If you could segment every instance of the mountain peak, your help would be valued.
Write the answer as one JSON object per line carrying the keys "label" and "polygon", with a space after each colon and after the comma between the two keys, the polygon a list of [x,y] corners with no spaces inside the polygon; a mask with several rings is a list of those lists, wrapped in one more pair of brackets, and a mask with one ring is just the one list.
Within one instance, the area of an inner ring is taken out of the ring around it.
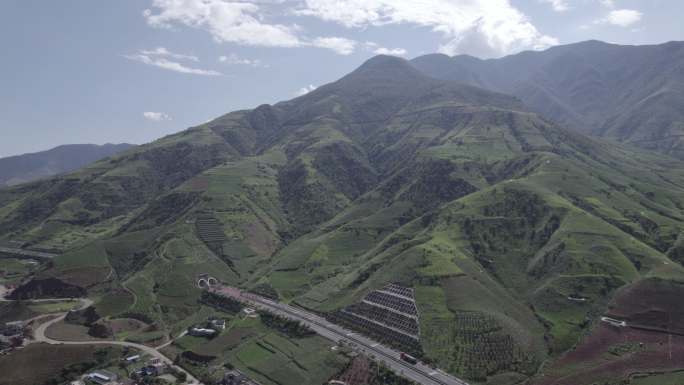
{"label": "mountain peak", "polygon": [[381,79],[392,78],[397,78],[397,76],[414,78],[425,78],[426,76],[412,66],[409,61],[398,57],[387,55],[378,55],[369,59],[346,77],[365,77],[370,76]]}

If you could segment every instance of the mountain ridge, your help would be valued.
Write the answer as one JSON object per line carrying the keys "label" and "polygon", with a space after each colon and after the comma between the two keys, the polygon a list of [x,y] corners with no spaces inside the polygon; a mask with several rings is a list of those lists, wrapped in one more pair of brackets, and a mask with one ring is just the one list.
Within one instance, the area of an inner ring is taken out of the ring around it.
{"label": "mountain ridge", "polygon": [[482,60],[467,56],[455,56],[427,55],[413,59],[412,63],[426,74],[442,79],[450,79],[518,96],[534,110],[560,123],[585,132],[677,156],[682,157],[682,130],[684,117],[676,106],[680,105],[684,97],[684,77],[680,64],[684,59],[684,42],[670,42],[656,45],[624,46],[595,41],[553,47],[543,51],[529,51],[496,59]]}
{"label": "mountain ridge", "polygon": [[452,373],[480,382],[514,383],[534,377],[545,360],[559,358],[589,334],[618,291],[653,279],[684,283],[684,168],[679,160],[571,131],[529,110],[515,97],[425,76],[404,60],[382,56],[372,59],[346,77],[293,100],[235,112],[90,165],[71,174],[0,190],[0,241],[22,241],[30,246],[64,250],[63,254],[35,277],[53,277],[88,290],[101,317],[137,314],[161,329],[191,323],[202,309],[196,277],[209,273],[228,285],[273,293],[282,300],[328,315],[361,299],[366,294],[391,282],[414,288],[421,321],[421,346],[417,354]]}
{"label": "mountain ridge", "polygon": [[102,145],[86,144],[75,144],[61,145],[48,150],[5,157],[0,159],[0,186],[9,186],[76,170],[90,163],[126,150],[134,146],[126,143],[116,144],[107,143]]}

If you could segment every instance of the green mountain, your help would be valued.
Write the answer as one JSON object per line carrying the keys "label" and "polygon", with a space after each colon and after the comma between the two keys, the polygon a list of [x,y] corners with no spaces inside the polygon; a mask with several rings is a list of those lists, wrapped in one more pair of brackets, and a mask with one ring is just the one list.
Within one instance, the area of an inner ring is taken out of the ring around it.
{"label": "green mountain", "polygon": [[74,171],[88,164],[131,148],[134,145],[125,144],[106,144],[102,145],[84,144],[63,145],[49,150],[40,152],[0,158],[0,186],[9,186]]}
{"label": "green mountain", "polygon": [[392,281],[414,288],[419,314],[422,357],[462,377],[512,384],[535,374],[544,360],[561,356],[589,332],[618,289],[650,279],[684,281],[684,164],[678,160],[641,150],[626,148],[562,128],[536,115],[514,97],[424,75],[403,59],[378,55],[344,78],[293,100],[233,113],[93,164],[69,175],[0,190],[0,241],[23,241],[35,247],[63,249],[64,253],[36,278],[53,277],[87,289],[100,316],[143,315],[164,331],[188,324],[199,308],[196,278],[206,272],[229,284],[277,295],[283,300],[320,312],[334,312]]}
{"label": "green mountain", "polygon": [[623,46],[594,41],[554,47],[541,52],[525,52],[499,59],[483,60],[468,56],[427,55],[415,59],[411,62],[422,71],[437,78],[458,81],[496,91],[516,95],[535,111],[564,125],[581,131],[684,158],[684,114],[680,107],[684,101],[684,74],[681,67],[684,57],[684,42],[671,42],[659,45],[641,46]]}

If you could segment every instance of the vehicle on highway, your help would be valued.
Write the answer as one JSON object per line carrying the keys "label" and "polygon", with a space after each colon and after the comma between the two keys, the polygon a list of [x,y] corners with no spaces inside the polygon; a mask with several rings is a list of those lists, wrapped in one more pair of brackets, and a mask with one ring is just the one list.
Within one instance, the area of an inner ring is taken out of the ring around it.
{"label": "vehicle on highway", "polygon": [[404,361],[414,365],[418,362],[416,358],[406,353],[402,352],[400,354],[400,358]]}

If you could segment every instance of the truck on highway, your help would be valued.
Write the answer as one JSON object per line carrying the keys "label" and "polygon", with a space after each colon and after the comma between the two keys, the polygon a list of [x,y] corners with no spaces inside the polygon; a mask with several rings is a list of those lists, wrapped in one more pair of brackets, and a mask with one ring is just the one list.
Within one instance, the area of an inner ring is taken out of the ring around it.
{"label": "truck on highway", "polygon": [[400,358],[404,361],[414,365],[418,362],[416,358],[406,353],[402,352],[400,354]]}

